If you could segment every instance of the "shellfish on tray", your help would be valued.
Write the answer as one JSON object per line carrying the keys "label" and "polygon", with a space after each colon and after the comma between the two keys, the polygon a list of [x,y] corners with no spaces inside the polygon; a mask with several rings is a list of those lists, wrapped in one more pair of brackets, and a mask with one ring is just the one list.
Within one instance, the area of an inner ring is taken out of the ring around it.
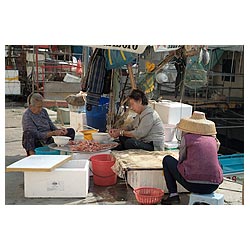
{"label": "shellfish on tray", "polygon": [[87,152],[96,152],[110,149],[114,148],[119,144],[115,142],[107,143],[101,143],[93,141],[69,141],[68,146],[70,150],[70,151],[75,152],[75,151],[80,152],[82,151]]}

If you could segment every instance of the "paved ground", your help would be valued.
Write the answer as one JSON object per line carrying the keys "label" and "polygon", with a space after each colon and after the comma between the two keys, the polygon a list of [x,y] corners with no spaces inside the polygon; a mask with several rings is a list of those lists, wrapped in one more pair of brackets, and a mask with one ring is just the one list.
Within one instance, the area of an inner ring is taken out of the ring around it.
{"label": "paved ground", "polygon": [[[76,199],[72,198],[68,199],[60,198],[24,198],[24,188],[23,173],[17,172],[9,172],[5,174],[5,205],[37,205],[68,204],[91,204],[106,205],[104,204],[121,205],[136,205],[138,204],[136,200],[131,187],[127,186],[124,180],[119,178],[116,185],[107,187],[94,186],[92,176],[90,179],[90,187],[88,196],[83,199]],[[5,109],[5,167],[25,157],[25,152],[21,145],[21,138],[22,134],[21,121],[22,114],[25,109],[24,104],[12,102],[7,102]],[[231,205],[238,205],[242,204],[242,185],[238,183],[233,182],[230,180],[225,179],[223,183],[216,192],[224,194],[224,204]],[[187,205],[189,200],[189,193],[180,194],[181,201],[181,205]],[[52,120],[56,121],[56,113],[49,110],[49,114]]]}

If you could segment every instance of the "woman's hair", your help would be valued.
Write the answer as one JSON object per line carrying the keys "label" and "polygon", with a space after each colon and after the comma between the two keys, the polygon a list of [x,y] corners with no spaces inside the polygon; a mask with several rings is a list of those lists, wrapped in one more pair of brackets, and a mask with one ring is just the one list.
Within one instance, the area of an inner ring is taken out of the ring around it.
{"label": "woman's hair", "polygon": [[28,104],[32,106],[34,106],[37,104],[35,103],[42,102],[43,100],[43,96],[38,93],[32,93],[34,94],[30,94],[27,99]]}
{"label": "woman's hair", "polygon": [[142,101],[142,105],[148,105],[148,100],[144,92],[138,89],[134,89],[134,91],[133,89],[129,96],[130,99],[133,99],[137,101],[141,100]]}

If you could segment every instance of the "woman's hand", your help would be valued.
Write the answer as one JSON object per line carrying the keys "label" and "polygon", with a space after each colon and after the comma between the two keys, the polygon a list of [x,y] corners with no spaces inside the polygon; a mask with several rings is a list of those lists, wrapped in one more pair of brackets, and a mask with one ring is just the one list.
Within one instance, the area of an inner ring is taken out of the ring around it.
{"label": "woman's hand", "polygon": [[120,129],[113,129],[109,130],[109,135],[114,138],[115,138],[119,137],[120,133]]}
{"label": "woman's hand", "polygon": [[63,128],[64,129],[60,129],[61,135],[66,135],[68,133],[67,129]]}
{"label": "woman's hand", "polygon": [[58,136],[62,136],[67,134],[67,129],[58,129],[54,131],[53,130],[53,135]]}

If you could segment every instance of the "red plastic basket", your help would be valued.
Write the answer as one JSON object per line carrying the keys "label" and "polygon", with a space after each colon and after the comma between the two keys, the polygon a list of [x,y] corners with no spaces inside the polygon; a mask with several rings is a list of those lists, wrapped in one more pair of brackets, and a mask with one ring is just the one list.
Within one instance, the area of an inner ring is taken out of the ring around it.
{"label": "red plastic basket", "polygon": [[134,193],[137,200],[140,204],[150,205],[152,204],[156,204],[160,202],[164,194],[164,192],[162,189],[150,187],[142,187],[134,189]]}

